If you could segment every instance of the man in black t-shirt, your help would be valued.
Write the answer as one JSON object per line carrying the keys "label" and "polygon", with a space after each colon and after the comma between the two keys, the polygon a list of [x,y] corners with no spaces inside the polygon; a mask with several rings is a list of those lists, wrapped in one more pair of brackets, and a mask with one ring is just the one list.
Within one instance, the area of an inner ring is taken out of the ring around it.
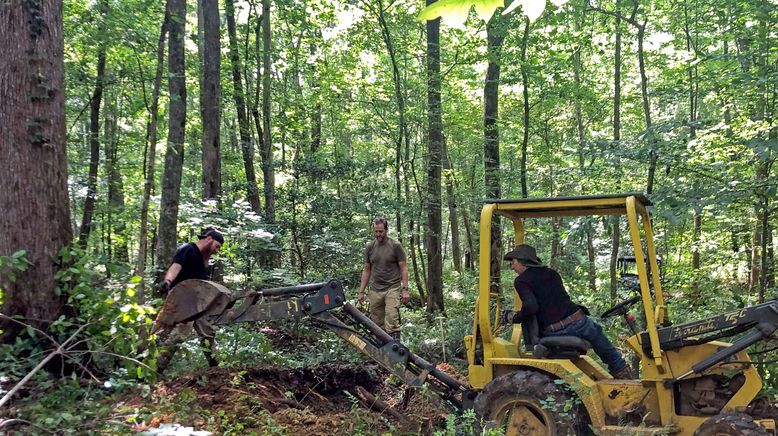
{"label": "man in black t-shirt", "polygon": [[[216,229],[209,227],[200,234],[197,242],[185,244],[178,248],[159,288],[160,292],[164,298],[171,289],[184,280],[193,279],[199,279],[204,280],[208,278],[207,269],[208,262],[211,256],[219,251],[224,241],[223,235]],[[215,332],[212,325],[204,320],[199,319],[193,322],[184,323],[170,330],[160,331],[158,337],[160,351],[157,360],[157,371],[162,372],[176,351],[179,344],[187,339],[193,328],[200,337],[202,350],[210,367],[218,366],[218,361],[215,356],[216,352]]]}
{"label": "man in black t-shirt", "polygon": [[172,262],[165,275],[163,282],[160,286],[160,290],[165,297],[168,291],[177,284],[188,279],[207,279],[207,268],[208,262],[211,256],[219,251],[224,241],[223,235],[217,230],[213,228],[207,228],[200,234],[197,242],[183,245],[179,247],[174,256]]}
{"label": "man in black t-shirt", "polygon": [[514,287],[522,302],[522,308],[517,312],[507,310],[504,314],[504,321],[511,323],[520,323],[534,316],[537,320],[541,336],[577,336],[591,343],[593,349],[606,365],[614,378],[629,379],[633,378],[630,368],[621,355],[604,333],[602,327],[587,316],[580,307],[573,303],[565,289],[561,277],[558,272],[542,264],[534,247],[522,244],[506,254],[503,259],[511,262],[511,268],[518,274],[514,281]]}

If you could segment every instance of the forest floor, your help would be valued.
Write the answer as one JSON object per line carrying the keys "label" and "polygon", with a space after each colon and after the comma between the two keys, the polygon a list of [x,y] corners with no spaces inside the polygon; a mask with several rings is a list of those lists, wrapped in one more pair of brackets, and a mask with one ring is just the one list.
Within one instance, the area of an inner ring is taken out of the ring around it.
{"label": "forest floor", "polygon": [[[284,322],[260,326],[244,324],[219,329],[217,336],[220,367],[208,368],[196,338],[182,344],[165,373],[156,377],[135,377],[135,368],[115,367],[112,373],[73,371],[65,375],[43,370],[16,395],[9,407],[0,412],[0,435],[80,434],[159,436],[254,435],[413,435],[454,434],[463,425],[472,425],[475,417],[455,415],[451,407],[425,386],[410,390],[398,379],[335,335],[302,323]],[[425,345],[424,337],[409,322],[408,346],[428,360],[441,361],[433,346]],[[466,383],[462,371],[447,363],[440,363],[438,369]],[[0,393],[8,391],[16,382],[0,372]]]}
{"label": "forest floor", "polygon": [[[295,368],[271,365],[243,365],[202,369],[189,372],[181,372],[150,386],[148,392],[137,392],[115,400],[113,410],[117,415],[130,414],[137,416],[131,430],[146,435],[174,434],[185,435],[205,430],[214,434],[302,435],[313,436],[392,434],[432,434],[445,428],[452,411],[433,393],[423,388],[410,390],[397,379],[377,365],[366,360],[362,363],[346,362],[329,362]],[[289,349],[290,353],[315,352],[316,346],[303,337],[296,337],[280,331],[265,331],[275,350]],[[443,363],[438,368],[454,377],[464,381],[462,374],[453,366]],[[383,410],[375,403],[382,403],[392,409]],[[365,390],[376,398],[365,399]]]}
{"label": "forest floor", "polygon": [[[391,377],[375,366],[361,366],[323,365],[315,368],[293,369],[269,368],[212,368],[198,371],[156,384],[151,393],[145,397],[139,394],[127,396],[115,404],[115,411],[143,409],[152,404],[162,405],[145,420],[135,424],[131,429],[136,432],[147,431],[166,423],[176,423],[194,430],[206,430],[216,434],[256,434],[326,436],[364,434],[433,434],[436,430],[445,428],[448,411],[430,392],[416,391],[406,407],[402,407],[405,386],[392,382]],[[398,412],[401,419],[391,413],[374,410],[359,397],[358,388],[364,388]],[[161,434],[153,431],[146,434]]]}

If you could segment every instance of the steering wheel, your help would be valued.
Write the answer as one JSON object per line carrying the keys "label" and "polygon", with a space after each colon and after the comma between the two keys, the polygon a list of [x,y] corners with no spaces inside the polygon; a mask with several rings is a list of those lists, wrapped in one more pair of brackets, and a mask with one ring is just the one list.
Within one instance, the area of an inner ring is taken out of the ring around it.
{"label": "steering wheel", "polygon": [[630,307],[640,300],[641,296],[637,294],[636,296],[618,303],[607,310],[599,317],[602,319],[606,319],[616,315],[621,315],[625,314]]}

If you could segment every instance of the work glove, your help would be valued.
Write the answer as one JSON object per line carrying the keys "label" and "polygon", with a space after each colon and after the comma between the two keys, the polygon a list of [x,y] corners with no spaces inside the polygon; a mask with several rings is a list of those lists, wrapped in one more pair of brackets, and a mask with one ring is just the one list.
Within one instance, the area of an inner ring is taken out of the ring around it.
{"label": "work glove", "polygon": [[514,324],[521,323],[521,321],[518,317],[519,313],[513,310],[504,310],[502,313],[502,322],[505,324]]}
{"label": "work glove", "polygon": [[170,289],[170,285],[171,285],[170,281],[166,280],[165,280],[159,285],[158,290],[158,292],[161,296],[166,297]]}

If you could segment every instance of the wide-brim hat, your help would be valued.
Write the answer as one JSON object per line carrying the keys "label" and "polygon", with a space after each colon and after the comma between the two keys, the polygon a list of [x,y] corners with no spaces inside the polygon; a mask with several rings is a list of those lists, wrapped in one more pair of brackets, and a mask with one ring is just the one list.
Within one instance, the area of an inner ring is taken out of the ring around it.
{"label": "wide-brim hat", "polygon": [[504,260],[509,261],[513,259],[520,261],[525,265],[529,267],[545,267],[545,266],[537,255],[534,247],[524,244],[522,244],[515,247],[515,248],[504,255]]}

